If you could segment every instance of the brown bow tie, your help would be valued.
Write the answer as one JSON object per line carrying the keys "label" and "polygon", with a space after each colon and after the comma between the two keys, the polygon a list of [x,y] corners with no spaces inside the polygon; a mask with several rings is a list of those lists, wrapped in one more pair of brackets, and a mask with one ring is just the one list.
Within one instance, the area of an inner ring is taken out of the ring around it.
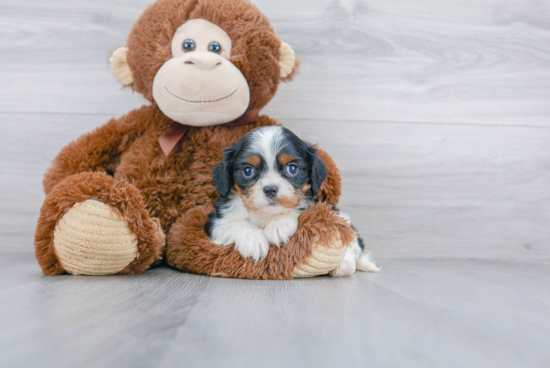
{"label": "brown bow tie", "polygon": [[[201,128],[190,126],[174,122],[158,139],[161,149],[167,157],[173,149],[184,135],[189,131]],[[257,121],[259,115],[260,109],[249,110],[239,118],[231,122],[223,124],[220,126],[231,127],[235,127],[253,124]]]}

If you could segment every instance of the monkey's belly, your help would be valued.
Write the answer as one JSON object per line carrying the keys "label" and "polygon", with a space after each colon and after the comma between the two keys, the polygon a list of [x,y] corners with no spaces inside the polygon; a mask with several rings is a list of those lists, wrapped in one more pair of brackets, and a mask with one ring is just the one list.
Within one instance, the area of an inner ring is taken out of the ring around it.
{"label": "monkey's belly", "polygon": [[206,144],[209,142],[195,142],[195,147],[189,147],[189,141],[180,142],[167,158],[159,149],[157,140],[138,140],[122,157],[115,174],[116,179],[126,179],[140,190],[151,216],[159,218],[162,224],[163,230],[167,231],[172,223],[176,221],[179,216],[195,206],[213,203],[217,197],[217,193],[213,184],[212,175],[212,169],[222,158],[221,147]]}

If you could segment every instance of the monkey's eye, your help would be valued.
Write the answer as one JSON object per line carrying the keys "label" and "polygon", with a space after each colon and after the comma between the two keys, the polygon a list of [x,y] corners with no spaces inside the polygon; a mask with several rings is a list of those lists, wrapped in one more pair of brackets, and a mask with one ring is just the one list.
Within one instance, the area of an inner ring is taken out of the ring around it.
{"label": "monkey's eye", "polygon": [[288,164],[285,168],[285,170],[286,174],[290,177],[294,177],[298,174],[299,170],[297,166],[293,164]]}
{"label": "monkey's eye", "polygon": [[252,167],[245,167],[242,172],[244,177],[248,179],[252,178],[253,177],[255,173],[255,169]]}
{"label": "monkey's eye", "polygon": [[217,53],[219,54],[221,51],[221,46],[218,42],[214,41],[210,43],[208,47],[208,51],[212,52]]}
{"label": "monkey's eye", "polygon": [[184,51],[187,52],[194,51],[196,47],[195,41],[191,39],[188,39],[184,41],[182,46],[183,46]]}

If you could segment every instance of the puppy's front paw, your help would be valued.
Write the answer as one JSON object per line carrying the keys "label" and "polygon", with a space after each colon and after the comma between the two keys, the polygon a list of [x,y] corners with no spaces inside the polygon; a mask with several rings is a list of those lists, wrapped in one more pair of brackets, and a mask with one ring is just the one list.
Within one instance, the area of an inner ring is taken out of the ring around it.
{"label": "puppy's front paw", "polygon": [[265,227],[264,232],[265,236],[270,243],[278,246],[282,243],[283,244],[287,244],[289,240],[295,233],[298,225],[298,221],[295,217],[285,216],[276,219],[272,221]]}
{"label": "puppy's front paw", "polygon": [[235,242],[235,249],[239,251],[243,258],[251,258],[258,262],[259,259],[263,259],[267,256],[269,249],[269,243],[264,234],[262,230],[256,228],[256,230],[247,232],[239,237]]}

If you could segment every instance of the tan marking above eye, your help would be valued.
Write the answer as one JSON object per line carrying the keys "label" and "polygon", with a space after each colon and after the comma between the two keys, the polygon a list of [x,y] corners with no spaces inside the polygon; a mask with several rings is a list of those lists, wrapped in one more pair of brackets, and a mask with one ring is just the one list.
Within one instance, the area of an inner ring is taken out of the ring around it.
{"label": "tan marking above eye", "polygon": [[261,160],[260,156],[254,155],[248,157],[243,161],[253,166],[259,166],[261,162]]}
{"label": "tan marking above eye", "polygon": [[279,155],[278,155],[277,159],[280,164],[284,166],[285,165],[295,160],[295,157],[287,153],[283,153]]}

